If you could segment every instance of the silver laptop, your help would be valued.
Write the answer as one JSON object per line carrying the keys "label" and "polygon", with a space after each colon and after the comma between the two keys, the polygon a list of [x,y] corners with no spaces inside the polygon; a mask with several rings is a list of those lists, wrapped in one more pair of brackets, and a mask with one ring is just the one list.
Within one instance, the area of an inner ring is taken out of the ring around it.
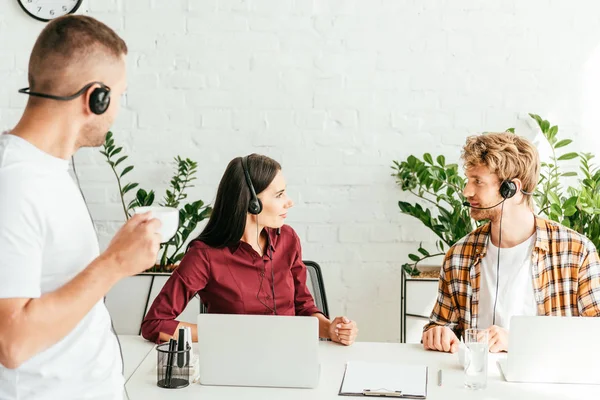
{"label": "silver laptop", "polygon": [[249,386],[308,388],[313,388],[318,385],[320,374],[319,356],[318,319],[314,317],[245,315],[199,314],[198,319],[199,369],[200,384],[207,385]]}
{"label": "silver laptop", "polygon": [[534,317],[516,316],[511,318],[507,358],[498,362],[506,381],[511,382],[600,384],[600,318],[586,317],[550,317],[540,316]]}

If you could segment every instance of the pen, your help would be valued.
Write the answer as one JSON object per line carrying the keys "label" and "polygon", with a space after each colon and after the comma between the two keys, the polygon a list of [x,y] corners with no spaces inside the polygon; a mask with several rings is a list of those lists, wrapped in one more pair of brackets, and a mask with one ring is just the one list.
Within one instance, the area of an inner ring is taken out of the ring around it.
{"label": "pen", "polygon": [[174,359],[173,361],[175,350],[176,352],[177,345],[177,341],[174,339],[170,339],[169,344],[169,350],[167,358],[166,374],[165,381],[165,386],[167,387],[171,387],[172,370]]}
{"label": "pen", "polygon": [[177,365],[179,368],[183,368],[185,364],[185,351],[184,351],[186,346],[185,335],[185,329],[183,328],[179,328],[178,344],[177,349],[178,352],[177,357]]}
{"label": "pen", "polygon": [[440,368],[438,371],[438,386],[442,386],[442,371]]}

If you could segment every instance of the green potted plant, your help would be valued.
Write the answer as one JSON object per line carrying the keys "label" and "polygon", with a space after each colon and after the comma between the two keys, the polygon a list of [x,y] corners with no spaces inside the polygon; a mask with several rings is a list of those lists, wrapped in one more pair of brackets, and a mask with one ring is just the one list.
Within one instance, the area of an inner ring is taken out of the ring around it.
{"label": "green potted plant", "polygon": [[[185,251],[184,247],[190,235],[201,221],[209,217],[212,209],[201,200],[186,203],[182,203],[187,197],[186,190],[194,186],[191,183],[196,179],[197,163],[188,158],[184,159],[178,156],[174,160],[176,171],[163,198],[158,204],[162,206],[179,208],[179,226],[176,234],[170,241],[161,245],[159,263],[145,271],[151,273],[169,273],[177,266],[179,261],[183,258]],[[124,161],[129,157],[123,154],[123,147],[116,147],[112,132],[108,132],[101,153],[106,159],[114,174],[118,185],[121,203],[125,218],[129,220],[135,207],[152,205],[155,201],[155,194],[154,190],[147,191],[139,187],[139,183],[134,182],[124,183],[123,178],[135,168],[131,165],[125,166]],[[127,201],[125,196],[136,188],[138,188],[131,200]]]}

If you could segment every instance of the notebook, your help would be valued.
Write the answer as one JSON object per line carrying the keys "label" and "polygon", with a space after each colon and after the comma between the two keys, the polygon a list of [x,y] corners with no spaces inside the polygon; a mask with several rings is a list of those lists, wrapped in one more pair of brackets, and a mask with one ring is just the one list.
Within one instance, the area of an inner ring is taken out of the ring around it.
{"label": "notebook", "polygon": [[417,365],[410,365],[387,363],[380,363],[357,361],[351,361],[346,364],[346,368],[339,395],[348,396],[369,396],[392,397],[425,399],[427,395],[427,382],[428,370],[427,366]]}
{"label": "notebook", "polygon": [[198,314],[199,381],[203,385],[249,386],[271,387],[312,388],[317,387],[320,377],[318,327],[318,318],[295,316]]}
{"label": "notebook", "polygon": [[[498,363],[507,382],[550,383],[587,384],[600,384],[600,343],[597,339],[600,335],[600,318],[592,318],[553,316],[512,316],[509,334],[509,347],[507,357]],[[547,343],[556,343],[560,345],[551,346]],[[544,341],[540,341],[540,337],[544,337]],[[581,338],[594,338],[587,340]]]}

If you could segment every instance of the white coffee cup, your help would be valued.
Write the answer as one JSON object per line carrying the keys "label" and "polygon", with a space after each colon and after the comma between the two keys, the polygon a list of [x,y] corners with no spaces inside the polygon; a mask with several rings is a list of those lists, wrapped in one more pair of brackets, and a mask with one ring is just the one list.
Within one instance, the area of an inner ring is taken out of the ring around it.
{"label": "white coffee cup", "polygon": [[153,206],[146,206],[142,207],[137,207],[133,209],[134,214],[142,214],[147,212],[151,212],[151,218],[155,218],[161,221],[162,225],[158,232],[161,236],[161,243],[168,242],[176,233],[179,226],[179,210],[173,207]]}

